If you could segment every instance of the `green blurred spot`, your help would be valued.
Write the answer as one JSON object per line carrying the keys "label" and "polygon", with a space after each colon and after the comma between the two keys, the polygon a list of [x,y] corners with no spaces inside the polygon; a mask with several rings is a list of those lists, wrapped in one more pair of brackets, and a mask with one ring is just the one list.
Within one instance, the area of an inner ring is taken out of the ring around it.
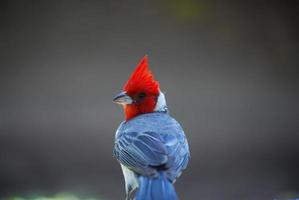
{"label": "green blurred spot", "polygon": [[7,199],[9,200],[102,200],[104,199],[94,198],[80,198],[74,195],[67,193],[59,193],[59,194],[52,196],[48,197],[42,196],[30,197],[26,198],[20,197],[11,197]]}
{"label": "green blurred spot", "polygon": [[203,3],[199,1],[193,0],[166,0],[166,2],[169,7],[174,15],[180,19],[185,20],[202,20],[206,18],[207,16],[208,10],[207,6]]}

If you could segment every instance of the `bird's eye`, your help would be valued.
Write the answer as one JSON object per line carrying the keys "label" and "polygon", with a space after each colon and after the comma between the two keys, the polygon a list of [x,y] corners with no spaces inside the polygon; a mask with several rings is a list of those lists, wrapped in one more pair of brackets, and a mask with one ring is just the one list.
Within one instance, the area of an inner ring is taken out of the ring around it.
{"label": "bird's eye", "polygon": [[137,97],[139,98],[137,99],[142,99],[146,97],[146,94],[143,92],[139,93],[138,93]]}

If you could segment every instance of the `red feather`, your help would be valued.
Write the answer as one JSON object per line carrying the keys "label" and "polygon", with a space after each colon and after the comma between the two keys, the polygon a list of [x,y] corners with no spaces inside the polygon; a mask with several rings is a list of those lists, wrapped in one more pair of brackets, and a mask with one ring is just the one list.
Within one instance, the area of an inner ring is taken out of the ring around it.
{"label": "red feather", "polygon": [[158,97],[159,93],[159,83],[155,80],[154,79],[152,74],[150,70],[149,71],[149,66],[147,62],[147,56],[144,56],[140,63],[137,67],[124,87],[123,90],[126,91],[129,96],[133,97],[137,94],[141,92],[144,92],[147,96],[147,98],[141,103],[136,103],[125,105],[125,114],[126,120],[127,120],[136,116],[143,113],[153,112],[154,109],[156,104],[156,98]]}
{"label": "red feather", "polygon": [[137,91],[148,91],[152,93],[159,93],[159,86],[158,82],[153,79],[153,76],[150,70],[149,71],[149,66],[147,62],[148,59],[146,55],[145,55],[133,73],[128,81],[125,85],[123,89],[129,94],[131,93],[135,93]]}

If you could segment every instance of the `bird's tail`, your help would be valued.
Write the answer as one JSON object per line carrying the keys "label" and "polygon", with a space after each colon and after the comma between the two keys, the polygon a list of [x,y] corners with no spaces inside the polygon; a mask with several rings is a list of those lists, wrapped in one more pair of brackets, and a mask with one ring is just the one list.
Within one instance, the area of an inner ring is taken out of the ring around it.
{"label": "bird's tail", "polygon": [[159,172],[159,176],[156,178],[149,178],[144,176],[140,176],[139,179],[139,188],[136,193],[134,200],[178,200],[175,189],[173,185],[166,177],[164,173],[165,172]]}

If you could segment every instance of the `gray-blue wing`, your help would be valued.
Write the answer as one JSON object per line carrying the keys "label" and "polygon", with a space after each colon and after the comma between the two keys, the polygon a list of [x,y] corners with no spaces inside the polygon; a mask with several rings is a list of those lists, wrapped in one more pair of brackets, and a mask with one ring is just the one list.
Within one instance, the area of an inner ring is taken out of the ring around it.
{"label": "gray-blue wing", "polygon": [[187,166],[188,163],[190,158],[190,154],[188,145],[187,141],[183,132],[176,132],[176,134],[167,134],[163,135],[163,138],[165,142],[165,146],[167,150],[168,154],[168,161],[166,166],[168,169],[166,172],[170,180],[175,181],[175,180]]}
{"label": "gray-blue wing", "polygon": [[120,163],[126,166],[134,171],[138,173],[143,174],[149,173],[150,167],[155,166],[159,166],[165,164],[168,160],[167,149],[164,143],[163,139],[160,134],[153,132],[123,132],[116,140],[114,150],[114,155]]}

